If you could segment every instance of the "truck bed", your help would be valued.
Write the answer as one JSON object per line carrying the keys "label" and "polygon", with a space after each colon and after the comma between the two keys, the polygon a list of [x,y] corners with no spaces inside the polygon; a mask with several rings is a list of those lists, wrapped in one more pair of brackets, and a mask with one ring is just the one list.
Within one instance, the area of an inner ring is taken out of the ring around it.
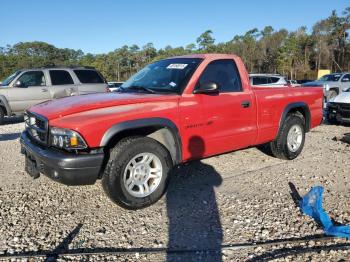
{"label": "truck bed", "polygon": [[258,134],[256,144],[259,144],[273,140],[276,137],[280,123],[282,114],[287,106],[292,103],[304,103],[309,106],[310,114],[310,129],[318,125],[319,125],[323,118],[322,106],[323,102],[323,92],[322,88],[316,87],[285,87],[281,88],[271,87],[253,87],[252,89],[255,94],[257,109],[257,120]]}

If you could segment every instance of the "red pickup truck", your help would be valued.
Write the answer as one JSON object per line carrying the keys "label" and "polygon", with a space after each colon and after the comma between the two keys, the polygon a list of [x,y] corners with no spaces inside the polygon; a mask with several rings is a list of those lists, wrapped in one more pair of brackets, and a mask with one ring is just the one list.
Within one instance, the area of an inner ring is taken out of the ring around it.
{"label": "red pickup truck", "polygon": [[94,184],[98,179],[102,179],[103,188],[111,199],[124,208],[135,209],[146,207],[157,201],[165,192],[170,170],[173,166],[195,159],[199,159],[256,145],[267,144],[276,157],[289,160],[296,158],[302,152],[306,132],[320,124],[322,119],[323,90],[317,87],[307,88],[295,88],[251,87],[247,72],[241,59],[235,55],[213,54],[198,54],[165,59],[151,64],[142,69],[123,84],[118,92],[71,97],[45,102],[30,108],[25,115],[26,128],[20,138],[22,152],[25,156],[26,170],[32,177],[37,178],[42,173],[59,182],[69,185],[83,185]]}

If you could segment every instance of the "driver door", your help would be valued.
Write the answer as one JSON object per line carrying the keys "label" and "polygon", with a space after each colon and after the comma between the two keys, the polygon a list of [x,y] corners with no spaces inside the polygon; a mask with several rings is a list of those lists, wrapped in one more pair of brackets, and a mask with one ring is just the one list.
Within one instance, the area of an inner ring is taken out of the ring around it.
{"label": "driver door", "polygon": [[46,84],[46,79],[44,74],[42,70],[35,70],[31,71],[27,71],[20,75],[16,81],[13,87],[9,88],[8,91],[9,103],[13,113],[20,113],[24,111],[31,106],[41,102],[46,101],[51,99],[49,90]]}
{"label": "driver door", "polygon": [[208,65],[200,77],[198,85],[208,82],[212,82],[217,84],[219,88],[219,93],[214,95],[200,94],[202,100],[201,102],[203,109],[202,115],[204,124],[203,129],[204,133],[203,136],[206,142],[205,155],[214,155],[250,146],[253,142],[256,136],[256,112],[252,91],[243,89],[239,73],[234,60],[228,59],[214,60]]}

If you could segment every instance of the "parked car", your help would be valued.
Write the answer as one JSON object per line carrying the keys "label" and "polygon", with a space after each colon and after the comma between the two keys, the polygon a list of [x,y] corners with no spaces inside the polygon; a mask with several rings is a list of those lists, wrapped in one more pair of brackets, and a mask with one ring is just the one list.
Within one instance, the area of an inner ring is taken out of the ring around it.
{"label": "parked car", "polygon": [[323,76],[319,79],[315,81],[309,82],[303,84],[301,85],[307,87],[311,86],[315,86],[322,87],[324,90],[324,95],[326,99],[326,101],[330,101],[333,97],[335,97],[340,94],[345,90],[347,90],[350,86],[350,73],[335,73],[331,74],[328,74]]}
{"label": "parked car", "polygon": [[23,114],[26,109],[33,105],[45,101],[70,96],[108,91],[107,83],[99,72],[92,68],[88,67],[46,67],[48,68],[25,69],[17,71],[5,79],[0,86],[0,124],[3,122],[5,117],[9,117],[15,115]]}
{"label": "parked car", "polygon": [[286,87],[288,86],[288,82],[287,81],[283,76],[275,74],[250,74],[249,77],[251,85],[256,86],[260,86],[279,87]]}
{"label": "parked car", "polygon": [[108,85],[109,89],[111,92],[118,91],[120,86],[125,82],[108,82]]}
{"label": "parked car", "polygon": [[327,120],[331,123],[337,124],[338,123],[350,123],[350,88],[349,88],[345,90],[339,95],[330,99],[330,100],[327,104],[326,116]]}
{"label": "parked car", "polygon": [[94,184],[98,179],[102,179],[103,188],[109,197],[116,203],[125,208],[136,209],[148,206],[156,202],[165,192],[171,168],[182,163],[252,146],[267,143],[275,157],[290,160],[296,158],[302,151],[305,140],[305,133],[320,124],[323,117],[322,112],[323,92],[321,88],[289,88],[251,87],[247,72],[241,59],[235,55],[213,54],[197,54],[161,60],[148,65],[123,84],[119,92],[64,98],[60,101],[50,101],[31,107],[26,113],[26,128],[20,139],[22,151],[25,155],[26,171],[35,179],[42,173],[56,181],[69,185],[81,185]]}

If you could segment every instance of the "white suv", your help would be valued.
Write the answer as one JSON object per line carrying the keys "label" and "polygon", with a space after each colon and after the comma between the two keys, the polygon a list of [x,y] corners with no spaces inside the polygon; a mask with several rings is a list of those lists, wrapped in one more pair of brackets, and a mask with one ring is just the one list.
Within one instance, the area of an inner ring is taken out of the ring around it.
{"label": "white suv", "polygon": [[90,67],[45,67],[43,68],[38,68],[19,70],[4,80],[0,86],[0,125],[4,120],[5,116],[9,117],[13,115],[18,115],[23,114],[26,109],[33,105],[45,101],[69,96],[103,92],[109,92],[108,87],[106,82],[102,75],[96,70]]}

